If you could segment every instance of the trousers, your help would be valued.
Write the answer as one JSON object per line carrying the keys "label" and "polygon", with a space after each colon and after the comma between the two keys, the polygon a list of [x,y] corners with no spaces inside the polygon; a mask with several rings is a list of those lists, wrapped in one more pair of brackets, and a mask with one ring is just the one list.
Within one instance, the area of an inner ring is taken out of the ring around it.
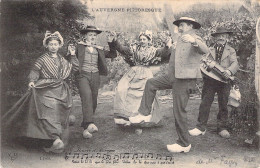
{"label": "trousers", "polygon": [[97,107],[97,103],[98,91],[100,83],[100,77],[99,72],[91,73],[93,72],[86,72],[82,71],[79,75],[78,77],[79,91],[81,99],[82,105],[83,121],[81,125],[85,130],[89,124],[94,122],[93,116]]}
{"label": "trousers", "polygon": [[160,76],[149,79],[147,81],[141,102],[138,112],[144,115],[149,115],[151,111],[153,101],[155,97],[157,89],[158,90],[172,89],[173,101],[173,112],[175,120],[175,125],[177,133],[179,138],[177,141],[178,144],[185,147],[190,145],[189,138],[187,119],[187,112],[185,109],[187,105],[189,97],[190,90],[195,84],[196,80],[194,79],[177,79],[175,78],[172,82],[167,74]]}
{"label": "trousers", "polygon": [[218,130],[219,132],[223,130],[227,129],[228,111],[227,106],[229,94],[231,88],[230,84],[225,84],[227,83],[220,82],[214,79],[204,77],[203,80],[204,82],[202,92],[202,100],[199,109],[198,123],[197,123],[196,127],[202,131],[205,131],[207,126],[207,122],[209,117],[210,110],[212,103],[214,100],[215,93],[217,93],[218,97],[219,113],[218,111],[217,120],[217,124]]}

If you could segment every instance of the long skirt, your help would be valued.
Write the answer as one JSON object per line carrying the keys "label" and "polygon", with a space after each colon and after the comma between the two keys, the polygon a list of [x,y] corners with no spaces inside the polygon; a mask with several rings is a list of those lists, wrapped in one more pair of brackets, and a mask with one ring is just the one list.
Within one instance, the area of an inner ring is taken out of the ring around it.
{"label": "long skirt", "polygon": [[4,131],[6,131],[13,136],[17,136],[40,139],[49,140],[54,140],[58,138],[63,139],[65,130],[68,128],[68,118],[71,110],[72,104],[72,98],[71,93],[67,84],[63,80],[55,79],[39,79],[35,85],[35,88],[30,89],[26,94],[22,96],[16,104],[7,112],[2,116],[2,126],[4,127]]}
{"label": "long skirt", "polygon": [[[127,118],[134,116],[138,114],[138,110],[140,105],[144,90],[145,86],[147,80],[153,77],[153,75],[152,71],[149,67],[143,66],[135,66],[130,68],[128,72],[126,72],[119,82],[118,85],[115,90],[114,107],[114,116],[116,124],[119,124],[116,122],[118,118],[119,119],[130,120]],[[156,97],[153,103],[151,113],[152,117],[150,122],[145,124],[146,125],[152,126],[158,124],[158,122],[162,119],[162,115],[160,114],[158,101]]]}

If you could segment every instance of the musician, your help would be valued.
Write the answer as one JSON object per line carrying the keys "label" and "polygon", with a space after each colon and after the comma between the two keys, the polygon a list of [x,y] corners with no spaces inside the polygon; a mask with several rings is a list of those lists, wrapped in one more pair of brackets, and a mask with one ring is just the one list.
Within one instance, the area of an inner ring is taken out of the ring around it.
{"label": "musician", "polygon": [[175,144],[167,145],[167,149],[171,152],[177,153],[182,152],[189,152],[191,148],[191,145],[189,141],[188,125],[187,116],[187,112],[185,109],[187,105],[189,97],[189,89],[191,89],[193,84],[195,86],[196,79],[201,77],[200,69],[199,68],[200,60],[203,54],[208,53],[208,47],[198,35],[196,35],[195,30],[200,28],[202,26],[192,18],[186,17],[182,17],[172,23],[179,27],[178,28],[180,35],[177,41],[176,47],[171,47],[171,54],[169,54],[170,59],[168,69],[168,73],[164,75],[158,76],[147,80],[144,91],[140,106],[138,110],[140,114],[134,117],[130,117],[129,119],[131,123],[140,123],[144,121],[148,122],[151,117],[152,104],[154,100],[157,90],[172,89],[173,93],[173,112],[175,119],[175,124],[177,133],[179,138]]}
{"label": "musician", "polygon": [[68,51],[73,63],[74,67],[78,67],[77,68],[79,75],[77,75],[77,81],[79,85],[79,91],[81,99],[82,105],[83,121],[81,125],[84,129],[83,136],[86,138],[91,138],[93,133],[98,131],[97,127],[94,123],[93,116],[97,106],[97,101],[98,91],[100,83],[100,75],[107,75],[108,72],[105,58],[113,58],[117,56],[116,51],[111,46],[109,51],[103,51],[100,47],[96,46],[96,41],[97,35],[101,33],[102,31],[98,29],[94,26],[88,26],[80,31],[83,37],[83,41],[80,41],[77,46],[76,49],[70,46],[68,47]]}
{"label": "musician", "polygon": [[[230,134],[227,129],[228,110],[227,108],[228,98],[231,86],[227,83],[221,82],[210,77],[204,74],[203,79],[204,83],[202,91],[202,101],[200,105],[199,110],[198,122],[195,128],[189,131],[190,135],[195,136],[204,135],[206,131],[206,127],[209,116],[211,104],[213,103],[215,92],[218,96],[219,112],[217,116],[217,130],[220,136],[224,138],[229,138]],[[215,41],[216,41],[210,49],[211,59],[215,60],[219,64],[225,69],[223,76],[226,80],[230,76],[235,74],[239,67],[235,50],[227,44],[228,39],[232,32],[222,27],[218,27],[215,33],[210,34],[214,37]]]}

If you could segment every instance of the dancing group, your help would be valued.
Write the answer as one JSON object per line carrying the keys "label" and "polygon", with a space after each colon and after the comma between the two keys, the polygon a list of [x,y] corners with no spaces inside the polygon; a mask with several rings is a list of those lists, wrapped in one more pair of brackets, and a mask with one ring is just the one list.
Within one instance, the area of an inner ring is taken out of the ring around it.
{"label": "dancing group", "polygon": [[[83,135],[84,138],[91,138],[94,132],[98,132],[98,127],[95,125],[93,116],[97,106],[98,91],[100,83],[100,75],[107,75],[108,72],[105,58],[113,58],[117,57],[117,52],[121,53],[125,61],[130,65],[130,69],[126,72],[119,82],[115,90],[114,107],[114,123],[126,126],[147,124],[156,125],[162,118],[156,96],[156,90],[172,89],[173,103],[173,112],[175,119],[175,125],[178,136],[178,139],[175,144],[167,145],[167,149],[171,152],[189,152],[191,148],[191,144],[189,140],[189,136],[205,135],[211,105],[214,99],[215,92],[218,94],[219,112],[217,118],[217,127],[219,135],[225,138],[230,138],[227,126],[228,112],[227,105],[230,88],[230,84],[221,82],[211,78],[201,72],[200,67],[200,60],[206,54],[210,53],[210,57],[218,63],[224,68],[223,74],[224,78],[235,74],[238,69],[238,64],[235,50],[226,43],[232,32],[222,27],[217,29],[215,33],[211,34],[215,39],[215,43],[209,48],[205,43],[196,33],[196,29],[200,29],[201,26],[195,19],[187,17],[182,17],[172,23],[178,27],[179,36],[176,42],[172,42],[171,37],[165,40],[165,46],[161,48],[156,48],[152,46],[152,32],[148,31],[142,32],[138,36],[140,43],[129,46],[121,45],[115,34],[111,33],[107,36],[110,50],[107,51],[96,45],[96,38],[102,31],[93,26],[88,26],[81,31],[83,38],[76,47],[69,45],[68,50],[68,55],[64,57],[57,52],[64,44],[62,36],[57,32],[54,33],[46,32],[43,44],[49,51],[39,57],[33,65],[29,75],[29,90],[2,118],[6,128],[12,133],[17,136],[50,141],[49,146],[44,147],[44,151],[58,153],[63,151],[66,144],[64,136],[69,124],[69,117],[73,103],[70,89],[64,80],[69,76],[71,72],[75,73],[82,105],[83,120],[81,124],[84,130]],[[188,123],[186,107],[188,102],[190,90],[195,85],[196,79],[203,77],[204,84],[202,91],[202,99],[199,110],[198,123],[194,129],[188,131]],[[154,77],[153,68],[163,62],[169,62],[167,72],[163,75]]]}

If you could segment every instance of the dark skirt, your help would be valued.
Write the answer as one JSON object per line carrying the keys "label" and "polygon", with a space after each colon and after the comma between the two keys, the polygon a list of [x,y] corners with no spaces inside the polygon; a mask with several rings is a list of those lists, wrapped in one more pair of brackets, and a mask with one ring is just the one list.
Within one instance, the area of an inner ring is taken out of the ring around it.
{"label": "dark skirt", "polygon": [[71,93],[67,84],[63,80],[55,79],[41,79],[35,84],[35,88],[30,89],[11,109],[2,116],[2,131],[6,131],[10,135],[15,136],[32,138],[41,139],[49,139],[54,140],[58,138],[63,139],[65,130],[68,128],[68,118],[71,111],[72,103],[72,98]]}

